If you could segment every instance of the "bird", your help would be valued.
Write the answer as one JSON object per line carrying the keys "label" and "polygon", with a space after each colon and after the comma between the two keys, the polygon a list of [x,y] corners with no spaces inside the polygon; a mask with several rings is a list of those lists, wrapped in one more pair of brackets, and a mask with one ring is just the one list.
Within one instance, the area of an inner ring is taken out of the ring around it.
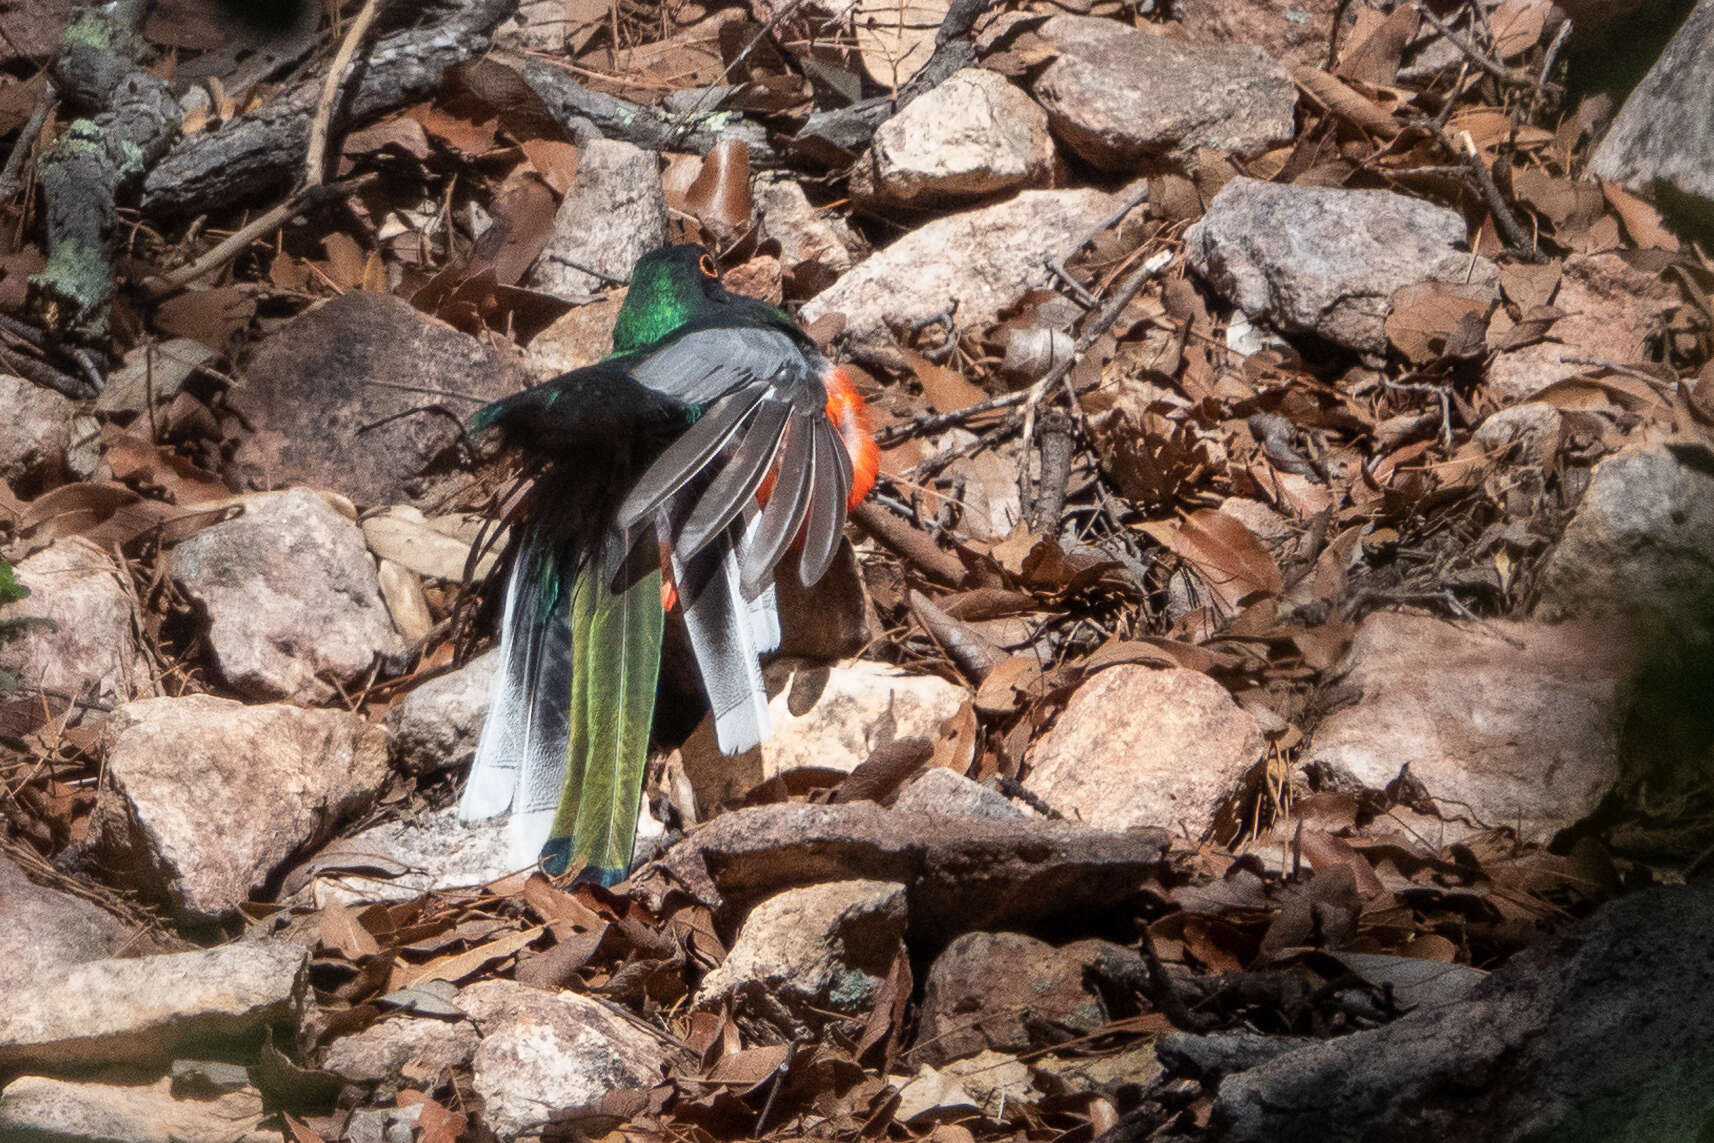
{"label": "bird", "polygon": [[783,310],[726,289],[714,258],[698,245],[655,248],[638,259],[613,328],[610,356],[482,407],[466,424],[472,434],[494,431],[520,463],[520,479],[504,516],[507,537],[487,581],[499,611],[499,653],[488,710],[457,816],[467,824],[510,812],[506,841],[513,863],[611,886],[626,877],[633,852],[668,612],[681,616],[723,753],[737,753],[759,744],[771,729],[759,658],[780,643],[774,575],[795,574],[806,587],[820,581],[835,557],[848,513],[870,492],[880,464],[866,405],[846,371],[832,363]]}

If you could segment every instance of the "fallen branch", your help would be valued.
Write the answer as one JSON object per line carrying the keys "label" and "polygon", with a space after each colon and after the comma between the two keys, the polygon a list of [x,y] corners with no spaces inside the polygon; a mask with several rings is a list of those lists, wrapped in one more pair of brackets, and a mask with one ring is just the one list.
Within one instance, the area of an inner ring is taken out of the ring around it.
{"label": "fallen branch", "polygon": [[316,187],[324,182],[327,164],[327,146],[335,106],[358,48],[366,37],[382,5],[382,0],[365,0],[364,6],[352,22],[328,71],[314,114],[307,153],[305,187]]}
{"label": "fallen branch", "polygon": [[48,264],[30,281],[32,305],[56,336],[76,335],[79,340],[95,340],[105,336],[109,307],[115,288],[112,269],[118,203],[166,150],[179,129],[180,111],[165,83],[136,66],[143,0],[118,0],[104,7],[83,9],[68,28],[53,70],[64,104],[79,112],[38,161],[48,249]]}
{"label": "fallen branch", "polygon": [[[262,107],[215,130],[190,136],[175,146],[145,178],[141,206],[146,213],[157,216],[180,217],[204,213],[274,193],[300,169],[310,141],[311,121],[325,83],[320,78],[295,85]],[[485,52],[494,29],[516,12],[518,0],[467,0],[419,27],[382,36],[365,56],[363,72],[347,98],[347,123],[355,125],[424,98],[439,88],[447,68]]]}
{"label": "fallen branch", "polygon": [[866,503],[856,506],[851,515],[852,520],[873,538],[902,559],[916,567],[929,578],[947,586],[959,586],[965,578],[966,570],[962,562],[953,554],[939,547],[932,538],[879,505]]}

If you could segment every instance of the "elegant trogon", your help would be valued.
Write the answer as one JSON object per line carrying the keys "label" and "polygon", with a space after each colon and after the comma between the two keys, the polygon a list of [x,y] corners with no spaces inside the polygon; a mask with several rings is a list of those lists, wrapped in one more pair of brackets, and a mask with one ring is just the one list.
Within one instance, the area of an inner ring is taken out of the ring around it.
{"label": "elegant trogon", "polygon": [[508,539],[490,580],[502,584],[499,661],[488,712],[459,813],[468,822],[510,811],[510,848],[520,866],[539,859],[550,873],[578,865],[585,876],[610,885],[624,877],[632,855],[668,610],[681,613],[724,752],[748,750],[768,734],[768,714],[758,657],[779,643],[773,584],[776,568],[813,585],[833,561],[848,510],[870,490],[879,460],[862,400],[847,378],[780,309],[725,290],[713,260],[697,245],[655,249],[638,261],[613,331],[611,356],[485,407],[470,420],[472,432],[495,428],[524,462],[526,480],[507,515]]}

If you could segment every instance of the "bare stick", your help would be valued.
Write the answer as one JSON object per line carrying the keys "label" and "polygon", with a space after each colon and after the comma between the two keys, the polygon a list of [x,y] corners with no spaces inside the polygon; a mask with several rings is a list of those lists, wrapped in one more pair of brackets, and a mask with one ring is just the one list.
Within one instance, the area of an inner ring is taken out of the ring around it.
{"label": "bare stick", "polygon": [[41,97],[19,136],[0,176],[0,202],[9,201],[16,192],[22,170],[50,112],[57,101],[57,91],[51,83],[45,86]]}
{"label": "bare stick", "polygon": [[324,181],[327,162],[326,152],[332,115],[352,60],[375,20],[382,5],[382,0],[365,0],[364,5],[348,29],[326,77],[312,122],[310,138],[306,156],[306,172],[305,187],[319,186]]}

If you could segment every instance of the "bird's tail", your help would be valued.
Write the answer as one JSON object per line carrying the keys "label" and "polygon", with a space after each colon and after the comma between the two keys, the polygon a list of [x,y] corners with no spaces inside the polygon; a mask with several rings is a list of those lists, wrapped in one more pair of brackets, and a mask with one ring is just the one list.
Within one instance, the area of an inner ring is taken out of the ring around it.
{"label": "bird's tail", "polygon": [[[624,879],[632,856],[653,717],[664,625],[659,568],[616,577],[608,571],[614,561],[596,560],[573,584],[569,606],[570,672],[569,712],[564,777],[541,855],[544,868],[557,874],[580,862],[586,876],[608,886]],[[608,542],[609,555],[618,548],[617,540]]]}

